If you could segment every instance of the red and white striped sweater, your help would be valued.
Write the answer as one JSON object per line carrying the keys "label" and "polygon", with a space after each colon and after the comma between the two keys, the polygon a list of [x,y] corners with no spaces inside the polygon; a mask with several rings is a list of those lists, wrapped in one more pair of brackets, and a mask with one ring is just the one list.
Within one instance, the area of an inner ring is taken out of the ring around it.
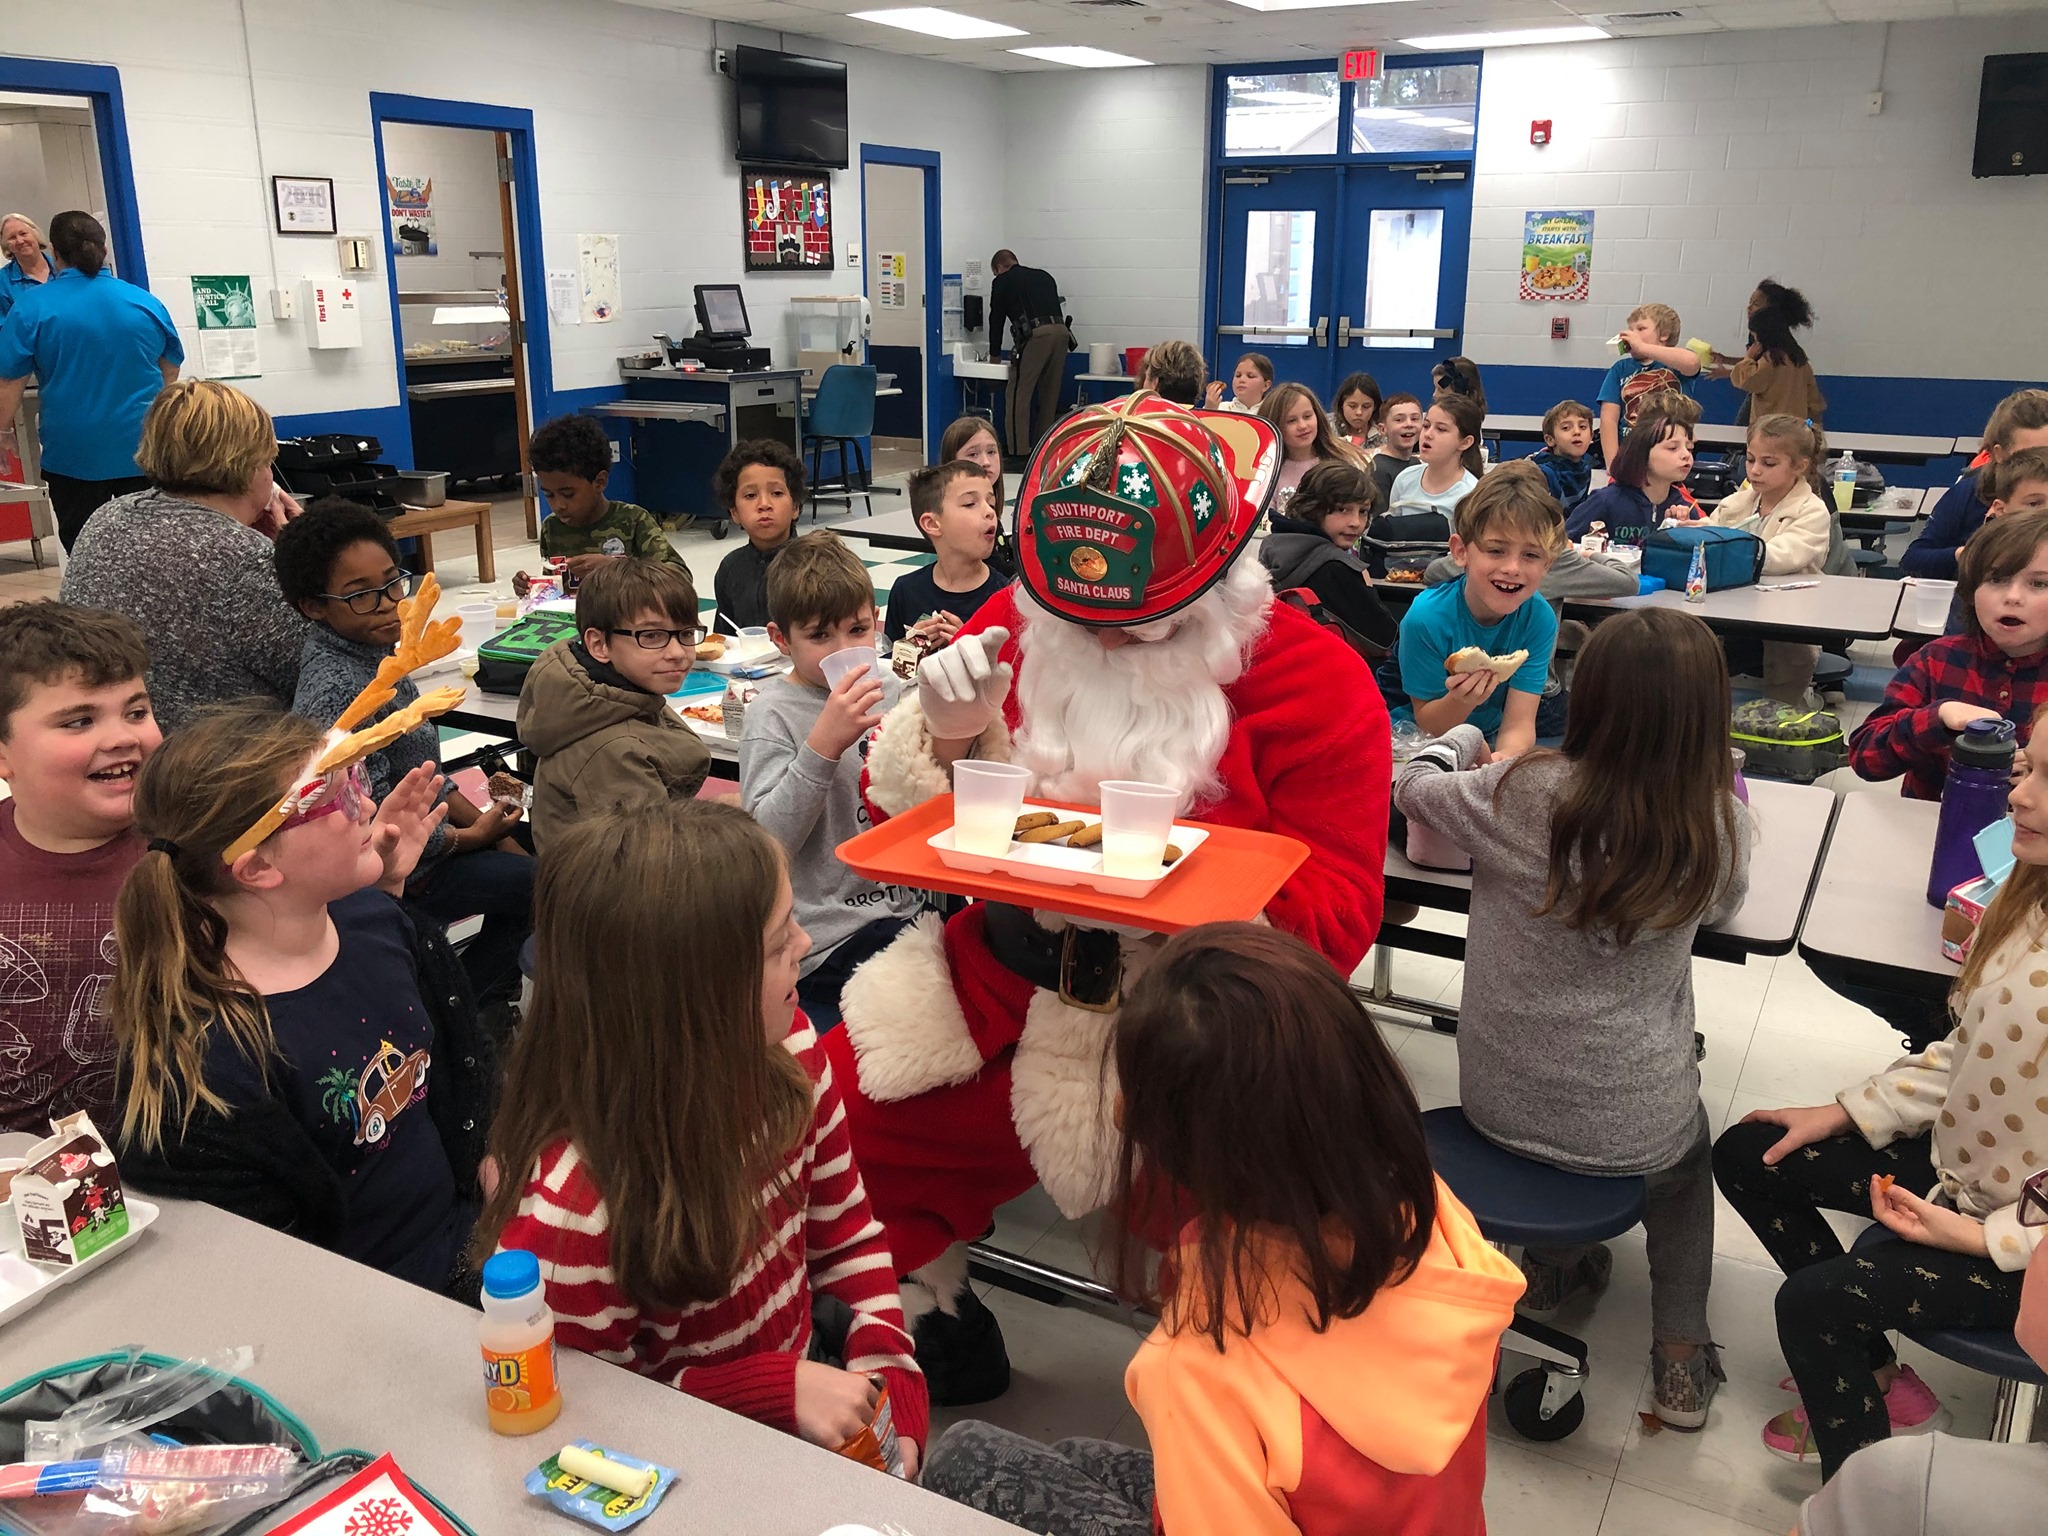
{"label": "red and white striped sweater", "polygon": [[847,1369],[885,1379],[898,1433],[924,1449],[929,1423],[928,1396],[901,1313],[895,1268],[851,1154],[843,1104],[817,1036],[800,1012],[785,1044],[813,1081],[814,1116],[811,1130],[763,1193],[765,1235],[759,1249],[745,1262],[728,1297],[675,1311],[643,1312],[619,1289],[610,1261],[611,1212],[570,1141],[548,1146],[530,1175],[516,1214],[499,1235],[499,1247],[531,1250],[538,1258],[559,1342],[677,1387],[684,1392],[794,1435],[794,1371],[810,1344],[812,1287],[846,1301],[855,1315],[847,1342]]}

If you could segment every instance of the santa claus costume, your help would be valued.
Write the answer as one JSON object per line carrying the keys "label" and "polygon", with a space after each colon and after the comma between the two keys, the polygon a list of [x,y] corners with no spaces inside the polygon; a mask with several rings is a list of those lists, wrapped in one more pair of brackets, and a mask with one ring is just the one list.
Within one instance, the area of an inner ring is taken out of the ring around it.
{"label": "santa claus costume", "polygon": [[[1371,948],[1381,919],[1391,753],[1388,714],[1365,664],[1339,637],[1274,599],[1263,567],[1242,555],[1270,494],[1279,454],[1273,430],[1258,417],[1191,411],[1146,393],[1070,415],[1038,447],[1018,499],[1019,583],[988,602],[950,648],[924,660],[917,687],[882,724],[868,758],[868,796],[878,820],[950,790],[950,763],[963,755],[1025,764],[1032,796],[1094,806],[1104,780],[1137,779],[1177,788],[1184,817],[1298,837],[1312,853],[1267,905],[1264,918],[1306,940],[1348,974]],[[846,1105],[855,1156],[891,1246],[936,1402],[979,1402],[1008,1384],[999,1332],[966,1286],[965,1244],[986,1232],[996,1207],[1040,1182],[1069,1218],[1097,1209],[1107,1198],[1117,1152],[1109,1045],[1120,987],[1145,966],[1157,938],[1137,930],[1088,928],[1057,915],[977,901],[946,922],[929,915],[853,974],[844,993],[845,1027],[825,1037]]]}

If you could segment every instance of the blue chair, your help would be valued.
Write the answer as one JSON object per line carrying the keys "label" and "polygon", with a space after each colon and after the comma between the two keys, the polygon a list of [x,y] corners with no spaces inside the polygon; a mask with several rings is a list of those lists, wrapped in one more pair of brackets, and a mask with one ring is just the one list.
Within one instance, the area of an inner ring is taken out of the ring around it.
{"label": "blue chair", "polygon": [[[1996,1378],[1998,1383],[1990,1438],[1995,1442],[2025,1444],[2030,1440],[2042,1389],[2048,1386],[2048,1376],[2019,1345],[2011,1329],[1910,1329],[1900,1330],[1922,1348],[1941,1357]],[[1873,1224],[1857,1237],[1850,1251],[1861,1252],[1880,1245],[1904,1242],[1880,1224]]]}
{"label": "blue chair", "polygon": [[[1422,1119],[1435,1171],[1473,1215],[1486,1239],[1515,1259],[1523,1248],[1577,1247],[1614,1237],[1641,1223],[1646,1205],[1646,1181],[1641,1177],[1594,1177],[1558,1170],[1502,1149],[1476,1131],[1458,1106],[1427,1111]],[[1547,1442],[1565,1438],[1578,1428],[1584,1417],[1583,1387],[1589,1372],[1588,1350],[1581,1340],[1533,1320],[1517,1317],[1502,1338],[1502,1348],[1533,1358],[1539,1363],[1507,1383],[1502,1404],[1510,1426],[1527,1439]]]}
{"label": "blue chair", "polygon": [[[810,454],[810,501],[814,522],[820,499],[851,505],[852,496],[859,495],[871,516],[873,508],[869,497],[870,475],[862,442],[873,434],[878,371],[870,365],[841,365],[828,366],[820,377],[817,391],[810,404],[805,426]],[[838,471],[830,487],[842,494],[821,498],[821,455],[826,442],[835,445]],[[853,463],[859,467],[857,480],[848,471]]]}

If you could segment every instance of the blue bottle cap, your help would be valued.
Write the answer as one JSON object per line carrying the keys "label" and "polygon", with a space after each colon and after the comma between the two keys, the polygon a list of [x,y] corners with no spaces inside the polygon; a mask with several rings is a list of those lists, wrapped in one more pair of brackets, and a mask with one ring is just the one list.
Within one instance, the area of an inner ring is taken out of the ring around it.
{"label": "blue bottle cap", "polygon": [[507,1249],[494,1255],[482,1266],[482,1290],[487,1295],[499,1298],[513,1298],[534,1292],[540,1287],[540,1269],[536,1256],[527,1250]]}

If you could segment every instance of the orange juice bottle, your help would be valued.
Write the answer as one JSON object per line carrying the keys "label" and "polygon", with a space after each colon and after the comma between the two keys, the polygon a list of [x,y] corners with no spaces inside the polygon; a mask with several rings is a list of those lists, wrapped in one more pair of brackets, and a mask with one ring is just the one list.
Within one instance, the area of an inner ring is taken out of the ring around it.
{"label": "orange juice bottle", "polygon": [[513,1249],[494,1254],[483,1267],[481,1300],[485,1317],[480,1330],[490,1429],[504,1435],[527,1435],[553,1424],[560,1411],[561,1397],[556,1372],[553,1313],[545,1301],[538,1261],[531,1252]]}

